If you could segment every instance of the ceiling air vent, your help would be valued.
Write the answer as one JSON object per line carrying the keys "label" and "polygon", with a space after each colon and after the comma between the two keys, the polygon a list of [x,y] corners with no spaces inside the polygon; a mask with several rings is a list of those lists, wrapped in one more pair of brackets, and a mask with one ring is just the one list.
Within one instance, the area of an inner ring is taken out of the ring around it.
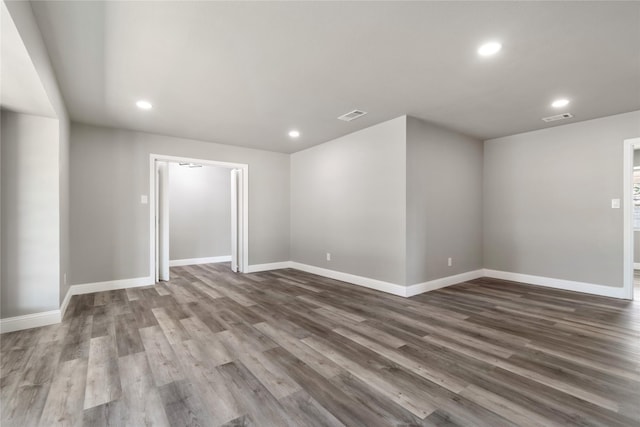
{"label": "ceiling air vent", "polygon": [[550,122],[572,118],[573,118],[573,115],[569,113],[565,113],[548,117],[542,118],[542,120],[546,122]]}
{"label": "ceiling air vent", "polygon": [[338,119],[344,121],[348,122],[356,119],[368,113],[365,112],[360,110],[354,110],[338,117]]}

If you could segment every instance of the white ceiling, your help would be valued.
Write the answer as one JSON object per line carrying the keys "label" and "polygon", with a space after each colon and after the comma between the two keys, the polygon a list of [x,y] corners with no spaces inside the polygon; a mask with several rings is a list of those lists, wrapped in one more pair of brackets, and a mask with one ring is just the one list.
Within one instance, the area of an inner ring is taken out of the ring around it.
{"label": "white ceiling", "polygon": [[[579,121],[640,109],[640,2],[185,2],[33,2],[33,7],[45,39],[72,119],[84,122],[284,152],[294,152],[406,113],[484,139],[568,123],[544,123],[540,118],[568,110]],[[493,58],[479,58],[475,49],[486,40],[501,40],[504,49]],[[335,119],[356,107],[370,113],[349,124]],[[559,111],[550,107],[550,101],[561,96],[572,99],[569,107]],[[155,107],[146,113],[135,108],[136,99],[149,99]],[[303,135],[292,142],[286,133],[296,127]]]}
{"label": "white ceiling", "polygon": [[0,107],[16,112],[51,117],[56,117],[55,112],[50,102],[34,66],[14,24],[3,1],[0,5]]}

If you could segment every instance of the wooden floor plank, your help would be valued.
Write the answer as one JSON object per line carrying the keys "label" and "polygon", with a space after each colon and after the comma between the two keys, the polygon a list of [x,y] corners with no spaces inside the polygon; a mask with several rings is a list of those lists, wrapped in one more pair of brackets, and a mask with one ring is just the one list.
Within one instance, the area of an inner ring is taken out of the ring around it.
{"label": "wooden floor plank", "polygon": [[370,359],[365,359],[364,362],[353,359],[342,352],[341,346],[329,346],[326,341],[313,337],[309,337],[302,340],[308,345],[334,362],[344,370],[348,371],[374,389],[420,418],[424,418],[436,409],[431,401],[423,395],[419,396],[405,390],[394,382],[382,375],[386,366],[377,366],[370,368],[364,365]]}
{"label": "wooden floor plank", "polygon": [[127,417],[127,409],[123,401],[117,400],[112,401],[83,410],[83,418],[82,423],[83,427],[116,427],[129,425]]}
{"label": "wooden floor plank", "polygon": [[[203,343],[195,340],[186,340],[177,344],[174,349],[187,379],[192,383],[208,414],[208,418],[212,424],[222,424],[234,419],[243,414],[243,411],[216,368],[221,365],[220,360],[211,359],[206,347]],[[224,363],[231,363],[231,359]]]}
{"label": "wooden floor plank", "polygon": [[261,352],[256,352],[244,355],[239,359],[243,364],[269,391],[275,397],[280,399],[301,390],[301,386],[294,381],[279,367]]}
{"label": "wooden floor plank", "polygon": [[125,404],[127,421],[126,425],[131,426],[156,426],[161,427],[170,425],[164,410],[164,406],[154,382],[152,373],[148,363],[147,356],[143,353],[135,353],[122,357],[120,357],[118,361],[119,370],[122,387],[122,396],[121,401]]}
{"label": "wooden floor plank", "polygon": [[[87,367],[87,361],[83,359],[75,359],[70,361],[62,362],[59,366],[56,372],[49,391],[47,400],[40,419],[39,425],[43,426],[62,425],[69,425],[71,426],[80,425],[83,417],[83,404],[84,398]],[[36,425],[26,423],[23,425]]]}
{"label": "wooden floor plank", "polygon": [[180,369],[178,361],[172,348],[160,327],[154,326],[140,329],[140,333],[155,383],[157,387],[176,381],[183,379],[183,374]]}
{"label": "wooden floor plank", "polygon": [[84,399],[84,409],[87,409],[110,402],[119,398],[121,393],[121,386],[118,368],[117,357],[117,351],[115,341],[112,336],[107,335],[90,339],[90,343],[86,384]]}
{"label": "wooden floor plank", "polygon": [[51,384],[48,382],[43,384],[25,385],[18,386],[17,384],[12,388],[10,394],[3,393],[3,398],[7,398],[7,403],[2,405],[2,420],[0,424],[4,427],[9,426],[21,427],[27,425],[37,425],[42,418],[43,409],[48,398]]}
{"label": "wooden floor plank", "polygon": [[260,420],[264,425],[283,426],[296,426],[295,422],[287,415],[282,406],[277,400],[240,361],[234,361],[216,368],[220,373],[223,380],[229,387],[236,400],[245,413],[249,414],[253,419]]}
{"label": "wooden floor plank", "polygon": [[349,426],[384,426],[389,425],[367,407],[358,404],[348,395],[343,392],[327,379],[290,353],[280,347],[265,353],[276,363],[292,378],[302,386],[304,390],[341,422]]}
{"label": "wooden floor plank", "polygon": [[328,426],[340,427],[345,425],[304,391],[302,389],[281,399],[280,402],[284,410],[292,420],[294,425],[303,426],[316,426],[320,427],[324,426]]}
{"label": "wooden floor plank", "polygon": [[209,418],[204,406],[194,387],[193,383],[185,380],[180,380],[163,385],[159,387],[159,391],[169,423],[173,426],[206,426]]}
{"label": "wooden floor plank", "polygon": [[120,357],[144,351],[144,347],[140,336],[135,315],[131,313],[124,314],[115,316],[115,336],[118,356]]}

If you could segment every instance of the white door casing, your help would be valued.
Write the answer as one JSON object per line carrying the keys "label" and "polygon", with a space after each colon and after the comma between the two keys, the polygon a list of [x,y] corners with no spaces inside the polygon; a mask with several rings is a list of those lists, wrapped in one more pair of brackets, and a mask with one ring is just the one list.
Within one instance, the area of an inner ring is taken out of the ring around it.
{"label": "white door casing", "polygon": [[157,248],[157,270],[156,279],[162,281],[169,281],[170,277],[169,260],[170,262],[169,245],[169,226],[170,222],[169,213],[169,193],[168,189],[169,177],[169,169],[167,161],[156,161],[157,179],[156,184],[157,192],[156,204],[157,206],[157,239],[158,243]]}
{"label": "white door casing", "polygon": [[[151,278],[155,277],[155,281],[162,280],[160,270],[162,263],[160,259],[161,243],[162,239],[159,232],[166,225],[166,269],[169,269],[169,241],[169,227],[168,197],[162,197],[161,192],[168,192],[168,174],[158,175],[156,163],[164,162],[168,173],[168,163],[193,163],[228,168],[234,170],[237,182],[236,189],[237,203],[235,204],[236,210],[236,236],[236,263],[238,272],[248,272],[248,236],[249,232],[248,225],[249,206],[248,201],[248,164],[242,164],[156,154],[150,154],[149,217],[149,237],[149,269]],[[166,211],[164,216],[168,221],[162,221],[162,200],[166,201]],[[163,176],[167,178],[163,186],[157,184],[163,180]],[[165,277],[168,277],[168,270]]]}
{"label": "white door casing", "polygon": [[623,155],[624,162],[623,165],[623,206],[624,210],[623,215],[623,254],[623,286],[626,299],[633,299],[634,261],[634,238],[633,215],[634,211],[633,200],[633,183],[634,149],[640,149],[640,138],[626,139],[623,145],[624,150]]}
{"label": "white door casing", "polygon": [[231,216],[231,270],[234,272],[238,272],[238,237],[239,239],[238,227],[238,170],[233,168],[230,172]]}

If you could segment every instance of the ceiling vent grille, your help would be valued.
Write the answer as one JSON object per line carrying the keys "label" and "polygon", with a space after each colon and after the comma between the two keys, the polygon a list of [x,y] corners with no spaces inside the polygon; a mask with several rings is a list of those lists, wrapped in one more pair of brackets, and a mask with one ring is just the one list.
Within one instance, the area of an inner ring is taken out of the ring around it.
{"label": "ceiling vent grille", "polygon": [[338,117],[338,119],[344,121],[349,122],[363,116],[364,115],[368,113],[357,109],[342,115]]}
{"label": "ceiling vent grille", "polygon": [[569,113],[565,113],[561,114],[548,117],[543,118],[541,119],[545,122],[550,122],[572,118],[573,118],[573,115]]}

